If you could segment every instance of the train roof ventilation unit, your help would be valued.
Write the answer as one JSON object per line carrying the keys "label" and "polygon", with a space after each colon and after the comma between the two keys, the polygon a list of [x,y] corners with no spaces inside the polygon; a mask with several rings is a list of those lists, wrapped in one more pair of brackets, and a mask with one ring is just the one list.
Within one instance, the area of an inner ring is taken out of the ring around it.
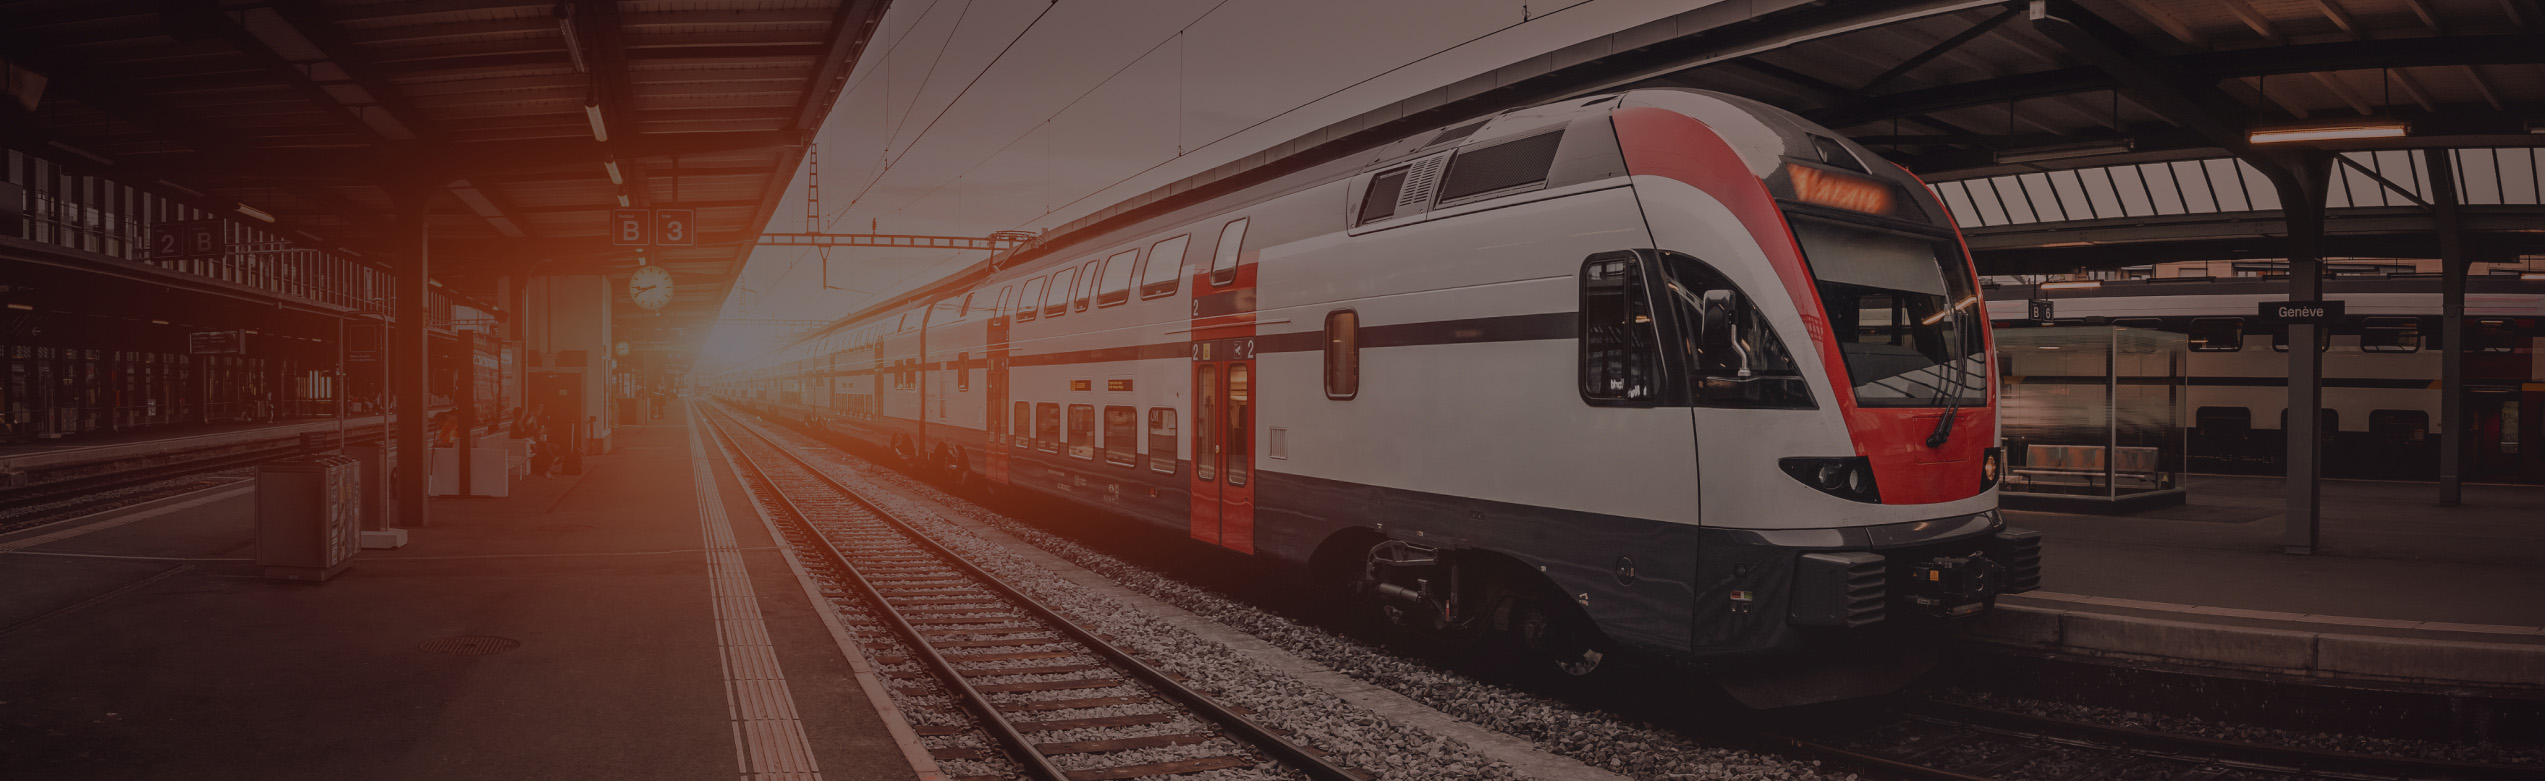
{"label": "train roof ventilation unit", "polygon": [[1419,207],[1430,200],[1438,180],[1438,174],[1449,157],[1445,154],[1441,154],[1414,163],[1409,169],[1396,202],[1398,211]]}
{"label": "train roof ventilation unit", "polygon": [[1452,161],[1442,183],[1439,201],[1443,203],[1541,183],[1547,178],[1564,133],[1558,129],[1512,141],[1461,151]]}
{"label": "train roof ventilation unit", "polygon": [[1491,120],[1489,118],[1475,120],[1461,125],[1451,127],[1444,130],[1424,145],[1424,149],[1462,140],[1470,136]]}

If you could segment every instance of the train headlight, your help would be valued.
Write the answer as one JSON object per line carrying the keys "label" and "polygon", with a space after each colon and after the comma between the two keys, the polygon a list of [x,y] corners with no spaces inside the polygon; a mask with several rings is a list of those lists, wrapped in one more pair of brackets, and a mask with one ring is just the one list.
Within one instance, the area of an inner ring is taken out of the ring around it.
{"label": "train headlight", "polygon": [[1981,490],[1985,491],[1996,486],[1999,482],[2003,467],[2003,449],[1998,446],[1986,449],[1982,465],[1982,481]]}
{"label": "train headlight", "polygon": [[1850,500],[1869,503],[1880,503],[1879,493],[1868,458],[1862,457],[1828,458],[1798,457],[1780,459],[1779,466],[1797,480],[1819,491]]}

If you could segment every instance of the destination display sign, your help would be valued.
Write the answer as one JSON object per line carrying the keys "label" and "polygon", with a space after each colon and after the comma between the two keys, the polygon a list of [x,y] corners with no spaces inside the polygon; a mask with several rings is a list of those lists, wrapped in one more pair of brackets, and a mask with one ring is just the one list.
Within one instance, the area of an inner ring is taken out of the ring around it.
{"label": "destination display sign", "polygon": [[2285,323],[2328,323],[2343,318],[2346,313],[2344,300],[2290,300],[2286,301],[2265,301],[2258,304],[2259,315],[2263,318]]}
{"label": "destination display sign", "polygon": [[215,331],[195,332],[189,333],[189,353],[198,355],[221,354],[245,354],[245,332],[233,330],[231,331]]}

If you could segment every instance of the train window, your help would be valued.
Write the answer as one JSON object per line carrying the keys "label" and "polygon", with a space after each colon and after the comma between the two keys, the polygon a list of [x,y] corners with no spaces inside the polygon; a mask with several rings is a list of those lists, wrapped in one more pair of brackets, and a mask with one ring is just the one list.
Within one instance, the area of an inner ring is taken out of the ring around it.
{"label": "train window", "polygon": [[1041,312],[1046,318],[1063,316],[1067,313],[1070,298],[1076,294],[1078,275],[1078,269],[1073,267],[1061,270],[1052,276],[1049,291]]}
{"label": "train window", "polygon": [[2404,317],[2372,317],[2365,320],[2360,342],[2362,352],[2379,353],[2411,353],[2420,351],[2422,341],[2417,318]]}
{"label": "train window", "polygon": [[2371,411],[2369,418],[2369,432],[2378,443],[2390,445],[2395,444],[2420,443],[2425,441],[2429,428],[2429,417],[2426,412],[2418,410],[2396,410],[2380,409]]}
{"label": "train window", "polygon": [[[1695,376],[1694,392],[1687,394],[1695,405],[1708,407],[1814,409],[1808,386],[1787,348],[1763,314],[1727,277],[1701,260],[1676,252],[1659,252],[1665,306],[1674,314],[1675,327],[1689,336],[1658,342],[1684,345],[1686,365]],[[1717,327],[1723,332],[1709,336],[1704,330]]]}
{"label": "train window", "polygon": [[[2277,352],[2284,352],[2288,351],[2289,326],[2282,325],[2275,328],[2272,334],[2272,349]],[[2328,327],[2317,327],[2315,330],[2318,353],[2323,352],[2330,347],[2332,329]]]}
{"label": "train window", "polygon": [[2195,318],[2189,324],[2187,341],[2189,350],[2197,352],[2235,352],[2241,350],[2245,324],[2242,318]]}
{"label": "train window", "polygon": [[968,319],[972,314],[974,310],[973,305],[976,293],[967,293],[962,299],[956,310],[958,319]]}
{"label": "train window", "polygon": [[1215,285],[1226,285],[1234,282],[1249,219],[1241,218],[1225,224],[1220,234],[1212,264],[1210,281]]}
{"label": "train window", "polygon": [[1461,199],[1541,183],[1546,180],[1563,135],[1562,129],[1513,141],[1462,150],[1453,158],[1440,186],[1438,199],[1444,204]]}
{"label": "train window", "polygon": [[2219,407],[2203,406],[2195,411],[2196,430],[2201,436],[2212,438],[2242,438],[2250,434],[2252,415],[2250,409],[2242,407]]}
{"label": "train window", "polygon": [[1035,443],[1037,448],[1046,452],[1059,452],[1060,444],[1060,409],[1058,403],[1038,403],[1035,409]]}
{"label": "train window", "polygon": [[1247,485],[1251,463],[1250,366],[1245,363],[1233,363],[1228,367],[1227,401],[1225,443],[1227,453],[1225,471],[1226,483],[1231,486]]}
{"label": "train window", "polygon": [[1001,286],[992,306],[991,317],[996,318],[1005,317],[1010,314],[1012,302],[1011,298],[1012,286]]}
{"label": "train window", "polygon": [[1013,414],[1010,433],[1013,440],[1011,444],[1018,446],[1024,446],[1028,439],[1031,419],[1029,402],[1018,401],[1013,403]]}
{"label": "train window", "polygon": [[1386,219],[1394,215],[1410,167],[1402,167],[1372,177],[1367,187],[1355,222],[1358,226]]}
{"label": "train window", "polygon": [[1104,410],[1104,444],[1106,460],[1110,463],[1126,467],[1136,467],[1138,460],[1139,415],[1137,408],[1126,406],[1107,406]]}
{"label": "train window", "polygon": [[1177,412],[1170,408],[1150,408],[1148,415],[1149,441],[1149,465],[1152,471],[1165,474],[1174,474],[1177,470]]}
{"label": "train window", "polygon": [[956,362],[950,367],[956,376],[957,391],[970,391],[969,377],[971,371],[968,365],[969,357],[968,352],[958,353]]}
{"label": "train window", "polygon": [[1094,458],[1094,445],[1095,411],[1092,405],[1074,404],[1068,408],[1068,456],[1089,461]]}
{"label": "train window", "polygon": [[1048,279],[1043,277],[1037,277],[1024,283],[1022,287],[1022,295],[1015,312],[1015,319],[1019,321],[1030,321],[1037,317],[1039,306],[1045,295],[1045,289]]}
{"label": "train window", "polygon": [[1358,323],[1357,312],[1350,310],[1338,310],[1328,314],[1325,321],[1324,386],[1327,399],[1347,400],[1356,397],[1359,381],[1358,350]]}
{"label": "train window", "polygon": [[2469,323],[2466,329],[2468,338],[2467,342],[2472,351],[2487,353],[2507,353],[2514,352],[2522,340],[2513,321],[2494,319],[2483,319]]}
{"label": "train window", "polygon": [[1140,296],[1144,299],[1173,294],[1178,289],[1183,272],[1184,255],[1190,239],[1190,235],[1181,235],[1156,243],[1150,249],[1147,264],[1141,275]]}
{"label": "train window", "polygon": [[1082,275],[1072,284],[1072,295],[1075,311],[1083,312],[1089,309],[1091,300],[1099,283],[1101,259],[1089,261],[1081,267]]}
{"label": "train window", "polygon": [[1654,319],[1645,291],[1641,258],[1626,251],[1592,256],[1583,268],[1579,331],[1583,358],[1579,376],[1581,395],[1595,404],[1649,403],[1657,392],[1660,359]]}
{"label": "train window", "polygon": [[1126,303],[1131,297],[1130,287],[1137,267],[1138,252],[1136,248],[1116,253],[1106,260],[1101,276],[1102,282],[1096,297],[1096,304],[1101,307]]}

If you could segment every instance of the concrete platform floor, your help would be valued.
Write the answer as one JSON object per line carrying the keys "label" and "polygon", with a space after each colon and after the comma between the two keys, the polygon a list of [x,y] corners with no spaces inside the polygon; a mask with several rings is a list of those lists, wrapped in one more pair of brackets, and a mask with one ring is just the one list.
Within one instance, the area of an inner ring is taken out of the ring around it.
{"label": "concrete platform floor", "polygon": [[[2394,629],[2393,621],[2545,627],[2545,487],[2468,485],[2463,506],[2440,507],[2433,483],[2325,481],[2320,546],[2315,555],[2282,554],[2282,479],[2196,475],[2189,482],[2190,504],[2129,517],[2008,511],[2009,523],[2045,533],[2044,592],[2117,601],[2214,608],[2206,619],[2234,623],[2253,620],[2236,611],[2262,611],[2359,620],[2358,626]],[[2452,633],[2443,625],[2426,630],[2456,639],[2545,642],[2545,631],[2518,638],[2500,632]]]}
{"label": "concrete platform floor", "polygon": [[[689,430],[677,415],[658,425],[625,429],[615,454],[586,458],[584,476],[525,480],[508,499],[435,499],[433,523],[399,551],[365,551],[350,570],[324,585],[265,581],[254,564],[253,493],[237,487],[118,512],[141,520],[0,555],[0,777],[38,779],[450,779],[813,778],[742,756],[793,740],[761,734],[792,711],[806,750],[827,779],[906,779],[914,775],[828,630],[722,460],[708,447],[719,514],[702,501]],[[741,624],[755,608],[786,686],[776,689],[733,670]],[[503,637],[519,647],[482,656],[436,653],[427,644],[451,637]],[[711,593],[711,566],[729,578]],[[749,598],[731,599],[744,579]]]}

